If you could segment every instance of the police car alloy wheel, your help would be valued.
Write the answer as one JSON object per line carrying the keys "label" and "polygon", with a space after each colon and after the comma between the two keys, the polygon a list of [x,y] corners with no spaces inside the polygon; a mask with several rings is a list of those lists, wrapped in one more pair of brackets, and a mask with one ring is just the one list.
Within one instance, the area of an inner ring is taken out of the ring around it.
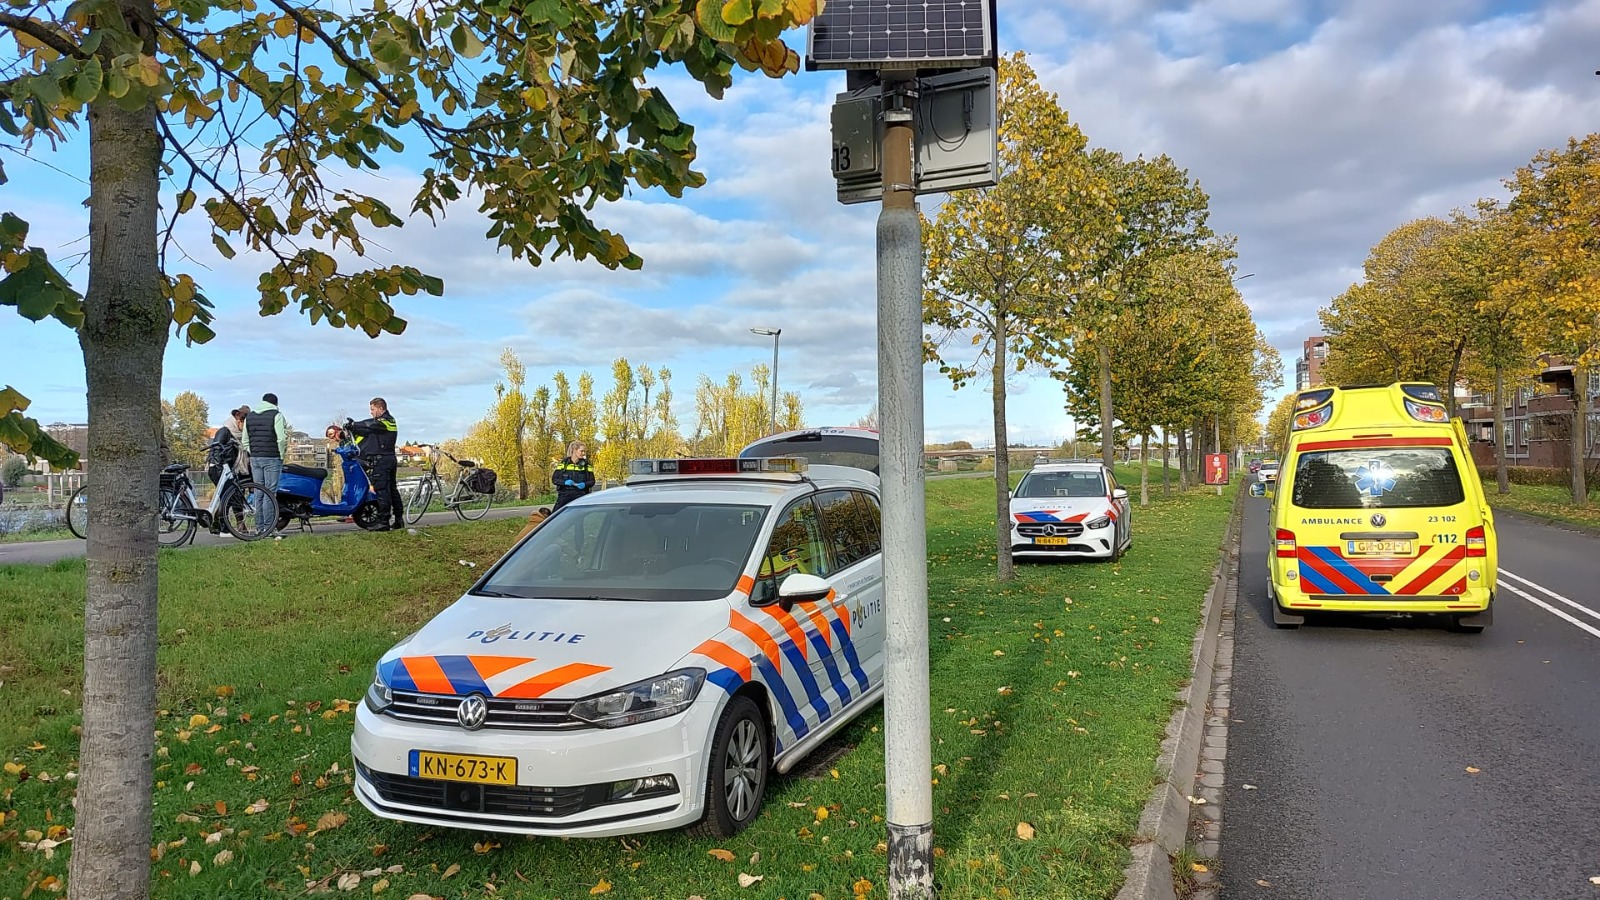
{"label": "police car alloy wheel", "polygon": [[731,837],[746,828],[759,813],[769,772],[769,756],[767,727],[758,707],[748,696],[738,695],[731,700],[721,716],[712,748],[706,789],[705,818],[690,830],[696,836]]}

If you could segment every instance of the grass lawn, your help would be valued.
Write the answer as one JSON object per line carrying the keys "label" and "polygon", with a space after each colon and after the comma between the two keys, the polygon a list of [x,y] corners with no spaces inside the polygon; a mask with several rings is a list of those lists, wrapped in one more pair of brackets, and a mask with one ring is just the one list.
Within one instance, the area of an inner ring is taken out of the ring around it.
{"label": "grass lawn", "polygon": [[[350,787],[348,744],[353,714],[381,652],[456,597],[522,526],[517,519],[427,529],[424,534],[330,535],[316,540],[201,548],[163,554],[154,891],[157,897],[297,896],[345,887],[399,896],[566,898],[826,898],[885,897],[881,712],[870,712],[815,755],[811,771],[773,780],[762,817],[740,837],[718,844],[671,832],[608,840],[534,839],[404,825],[375,819],[355,802]],[[993,483],[981,479],[931,482],[928,489],[936,872],[943,898],[1108,898],[1119,888],[1130,835],[1154,778],[1154,760],[1177,686],[1188,676],[1190,646],[1232,498],[1198,490],[1134,510],[1135,545],[1120,565],[1073,563],[1029,564],[1005,587],[993,581]],[[47,854],[23,846],[70,835],[81,663],[83,564],[75,559],[50,566],[0,567],[0,861],[0,898],[42,897],[66,878],[69,842]],[[741,889],[741,873],[763,879]]]}
{"label": "grass lawn", "polygon": [[1546,485],[1533,485],[1511,484],[1511,494],[1499,495],[1497,484],[1492,478],[1484,481],[1485,493],[1492,507],[1526,514],[1546,519],[1594,528],[1600,528],[1600,504],[1593,501],[1587,506],[1579,507],[1571,503],[1572,492],[1568,488]]}

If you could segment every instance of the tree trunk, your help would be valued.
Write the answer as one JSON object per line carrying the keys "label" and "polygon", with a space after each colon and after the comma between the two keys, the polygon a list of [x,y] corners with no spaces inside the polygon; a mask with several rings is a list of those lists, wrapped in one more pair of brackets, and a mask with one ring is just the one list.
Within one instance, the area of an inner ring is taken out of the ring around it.
{"label": "tree trunk", "polygon": [[997,580],[1008,581],[1014,577],[1014,566],[1011,550],[1011,525],[1009,479],[1009,459],[1006,414],[1006,343],[1008,339],[1005,316],[997,315],[992,375],[993,379],[992,397],[995,444],[995,482],[997,561]]}
{"label": "tree trunk", "polygon": [[[129,112],[104,93],[90,107],[90,271],[80,338],[86,370],[89,421],[88,482],[91,500],[87,558],[82,736],[68,896],[77,900],[148,898],[152,828],[152,761],[155,714],[158,576],[155,527],[159,484],[160,395],[164,349],[171,317],[160,291],[157,237],[160,148],[153,104]],[[118,0],[123,19],[135,24],[154,20],[153,0]]]}
{"label": "tree trunk", "polygon": [[1578,506],[1587,506],[1586,465],[1587,433],[1587,417],[1589,402],[1587,395],[1587,369],[1579,364],[1574,369],[1574,416],[1571,430],[1571,481],[1572,503]]}
{"label": "tree trunk", "polygon": [[1170,476],[1170,428],[1162,426],[1162,488],[1163,496],[1170,496],[1171,491]]}
{"label": "tree trunk", "polygon": [[1112,395],[1111,352],[1103,338],[1097,340],[1098,350],[1100,385],[1100,412],[1102,433],[1101,440],[1102,462],[1109,468],[1113,467],[1115,462],[1114,414]]}
{"label": "tree trunk", "polygon": [[1179,460],[1179,490],[1186,492],[1189,488],[1188,467],[1189,449],[1187,439],[1187,429],[1180,428],[1177,434],[1177,445]]}
{"label": "tree trunk", "polygon": [[1510,493],[1507,456],[1509,451],[1505,434],[1504,395],[1504,367],[1496,366],[1495,373],[1494,425],[1494,442],[1496,449],[1496,469],[1498,494],[1505,495]]}
{"label": "tree trunk", "polygon": [[1446,399],[1448,415],[1453,419],[1457,414],[1457,405],[1455,397],[1455,386],[1459,377],[1461,362],[1466,346],[1466,340],[1462,339],[1453,349],[1451,364],[1448,377],[1449,383],[1441,388],[1446,392]]}
{"label": "tree trunk", "polygon": [[518,412],[516,436],[516,446],[517,450],[516,461],[518,484],[518,495],[520,500],[526,500],[529,493],[529,483],[526,467],[526,449],[524,444],[527,423],[526,408],[526,401],[521,398],[520,389],[517,396],[522,405]]}
{"label": "tree trunk", "polygon": [[1148,506],[1149,468],[1149,450],[1150,432],[1146,429],[1141,436],[1141,467],[1140,490],[1140,506]]}

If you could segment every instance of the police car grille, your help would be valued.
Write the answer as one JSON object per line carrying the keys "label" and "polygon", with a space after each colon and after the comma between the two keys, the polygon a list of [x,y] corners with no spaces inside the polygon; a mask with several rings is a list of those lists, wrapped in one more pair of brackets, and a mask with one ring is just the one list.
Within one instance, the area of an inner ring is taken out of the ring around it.
{"label": "police car grille", "polygon": [[[585,728],[587,724],[570,716],[571,701],[487,698],[488,712],[483,728],[523,730],[555,730]],[[460,727],[456,712],[462,697],[402,691],[396,690],[392,705],[384,712],[394,718],[409,721]]]}
{"label": "police car grille", "polygon": [[[1056,536],[1069,537],[1075,537],[1083,534],[1084,526],[1080,523],[1026,523],[1018,525],[1018,532],[1021,536],[1030,537]],[[1054,528],[1053,532],[1048,530]]]}
{"label": "police car grille", "polygon": [[[562,817],[576,814],[606,803],[608,785],[562,787],[482,785],[480,794],[475,794],[475,808],[462,811],[518,817]],[[461,809],[460,805],[447,803],[447,791],[457,783],[377,772],[361,765],[361,774],[375,789],[384,802],[434,809]]]}

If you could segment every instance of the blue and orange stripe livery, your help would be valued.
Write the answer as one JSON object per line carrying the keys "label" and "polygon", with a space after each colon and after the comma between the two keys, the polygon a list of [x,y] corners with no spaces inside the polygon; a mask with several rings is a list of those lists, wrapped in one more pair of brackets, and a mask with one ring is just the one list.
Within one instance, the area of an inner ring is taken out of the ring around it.
{"label": "blue and orange stripe livery", "polygon": [[462,696],[473,693],[489,696],[529,699],[539,697],[587,677],[609,671],[610,667],[579,663],[556,666],[495,690],[487,682],[510,670],[536,662],[537,658],[472,655],[441,655],[433,656],[399,657],[380,664],[379,675],[384,683],[394,689],[424,693]]}

